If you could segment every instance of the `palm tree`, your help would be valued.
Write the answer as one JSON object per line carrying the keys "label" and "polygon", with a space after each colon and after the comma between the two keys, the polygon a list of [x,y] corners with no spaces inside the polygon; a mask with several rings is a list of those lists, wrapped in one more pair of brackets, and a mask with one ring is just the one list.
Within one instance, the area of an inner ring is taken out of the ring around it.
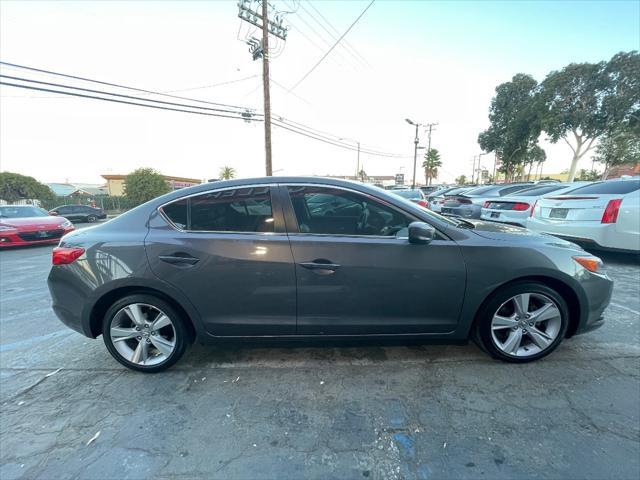
{"label": "palm tree", "polygon": [[422,166],[425,171],[425,182],[429,185],[431,185],[432,179],[437,178],[438,174],[438,168],[442,166],[442,161],[440,160],[440,156],[438,150],[434,148],[429,150],[425,155],[424,159]]}
{"label": "palm tree", "polygon": [[220,169],[219,176],[220,180],[227,180],[232,179],[236,177],[236,172],[234,168],[227,166],[225,166]]}

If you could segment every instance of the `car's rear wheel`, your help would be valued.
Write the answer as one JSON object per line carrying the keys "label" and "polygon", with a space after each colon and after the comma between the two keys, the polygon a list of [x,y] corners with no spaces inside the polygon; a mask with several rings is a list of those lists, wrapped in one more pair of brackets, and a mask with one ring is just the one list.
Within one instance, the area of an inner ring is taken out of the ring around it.
{"label": "car's rear wheel", "polygon": [[498,291],[483,307],[477,318],[475,334],[477,341],[491,356],[508,362],[521,363],[537,360],[551,353],[561,342],[565,336],[569,321],[568,308],[564,299],[554,290],[538,282],[524,282],[510,285]]}
{"label": "car's rear wheel", "polygon": [[177,362],[183,355],[189,343],[189,335],[182,317],[169,303],[152,295],[142,294],[135,294],[123,298],[114,303],[106,313],[103,322],[103,339],[108,350],[117,361],[131,369],[149,373],[159,372],[168,368]]}
{"label": "car's rear wheel", "polygon": [[98,222],[97,221],[98,219],[96,215],[88,215],[87,218],[87,222],[92,223]]}

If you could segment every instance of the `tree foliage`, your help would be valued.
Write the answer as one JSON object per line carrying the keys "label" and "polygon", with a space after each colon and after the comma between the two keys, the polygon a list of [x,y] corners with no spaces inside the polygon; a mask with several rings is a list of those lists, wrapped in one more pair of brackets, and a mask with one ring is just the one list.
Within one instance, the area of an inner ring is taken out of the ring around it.
{"label": "tree foliage", "polygon": [[425,182],[429,185],[431,185],[433,179],[437,178],[438,174],[438,169],[442,166],[442,162],[440,158],[440,154],[436,148],[431,149],[425,154],[424,159],[422,166],[424,168],[425,178]]}
{"label": "tree foliage", "polygon": [[10,172],[0,172],[0,199],[4,200],[10,203],[18,200],[27,199],[37,199],[44,203],[52,201],[55,196],[53,192],[48,186],[41,183],[32,177]]}
{"label": "tree foliage", "polygon": [[540,134],[540,122],[539,107],[535,97],[537,82],[531,75],[517,74],[508,82],[499,85],[496,89],[496,94],[491,103],[489,115],[490,127],[479,135],[478,141],[482,149],[487,152],[495,152],[501,163],[500,171],[505,173],[507,179],[511,179],[528,156],[530,149],[537,145],[537,141]]}
{"label": "tree foliage", "polygon": [[219,176],[220,180],[228,180],[232,179],[236,177],[236,171],[233,167],[225,166],[221,168],[219,172]]}
{"label": "tree foliage", "polygon": [[633,129],[629,128],[625,128],[618,131],[609,132],[602,137],[596,149],[594,160],[604,165],[605,170],[602,178],[606,178],[611,168],[617,166],[625,164],[636,165],[640,162],[640,134]]}
{"label": "tree foliage", "polygon": [[[538,86],[530,75],[516,74],[511,81],[498,86],[490,108],[490,127],[479,135],[478,142],[484,151],[495,151],[501,162],[501,171],[505,173],[507,179],[512,178],[515,172],[523,172],[526,164],[531,165],[530,151],[536,144],[540,133],[544,130],[552,144],[562,140],[568,144],[573,153],[569,170],[569,181],[574,180],[579,160],[596,147],[598,141],[618,147],[618,151],[624,150],[634,135],[640,136],[637,125],[640,120],[640,54],[636,51],[618,53],[609,60],[596,63],[573,63],[557,71],[550,72]],[[598,157],[603,158],[604,150],[600,150]],[[628,150],[633,151],[633,140]],[[616,158],[623,158],[619,153]]]}
{"label": "tree foliage", "polygon": [[467,182],[467,177],[464,175],[460,175],[460,176],[455,178],[455,183],[458,185],[465,185]]}
{"label": "tree foliage", "polygon": [[132,208],[170,191],[170,188],[162,175],[158,172],[151,168],[140,168],[126,176],[125,181],[124,189],[128,207]]}

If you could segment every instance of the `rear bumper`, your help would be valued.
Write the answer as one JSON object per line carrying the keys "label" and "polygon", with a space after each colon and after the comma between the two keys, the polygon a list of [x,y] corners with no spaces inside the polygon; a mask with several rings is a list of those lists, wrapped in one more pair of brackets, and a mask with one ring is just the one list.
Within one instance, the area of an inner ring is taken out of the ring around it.
{"label": "rear bumper", "polygon": [[535,231],[549,234],[577,243],[591,245],[597,248],[627,252],[640,253],[640,232],[636,234],[632,233],[617,233],[615,224],[603,224],[599,222],[581,222],[549,221],[541,219],[537,217],[528,217],[526,223],[526,228]]}
{"label": "rear bumper", "polygon": [[91,332],[89,323],[85,321],[85,316],[83,316],[83,310],[90,292],[89,289],[83,290],[78,284],[68,266],[53,266],[47,280],[48,287],[52,298],[52,308],[59,319],[68,327],[90,338],[94,337]]}
{"label": "rear bumper", "polygon": [[[529,212],[527,211],[498,210],[482,208],[480,218],[483,220],[510,224],[525,227]],[[491,215],[497,213],[497,218]]]}
{"label": "rear bumper", "polygon": [[464,218],[470,218],[479,219],[481,212],[481,206],[470,204],[472,205],[468,205],[454,206],[448,206],[444,205],[441,209],[441,213],[451,214],[460,216]]}

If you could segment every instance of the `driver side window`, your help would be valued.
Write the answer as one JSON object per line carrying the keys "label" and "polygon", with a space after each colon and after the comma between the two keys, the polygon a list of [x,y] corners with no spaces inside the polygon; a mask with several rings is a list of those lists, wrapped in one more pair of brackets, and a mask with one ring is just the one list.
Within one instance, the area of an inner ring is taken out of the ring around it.
{"label": "driver side window", "polygon": [[407,228],[412,219],[401,212],[359,193],[335,188],[308,186],[289,186],[288,189],[301,233],[333,235],[348,235],[395,236],[402,230]]}

